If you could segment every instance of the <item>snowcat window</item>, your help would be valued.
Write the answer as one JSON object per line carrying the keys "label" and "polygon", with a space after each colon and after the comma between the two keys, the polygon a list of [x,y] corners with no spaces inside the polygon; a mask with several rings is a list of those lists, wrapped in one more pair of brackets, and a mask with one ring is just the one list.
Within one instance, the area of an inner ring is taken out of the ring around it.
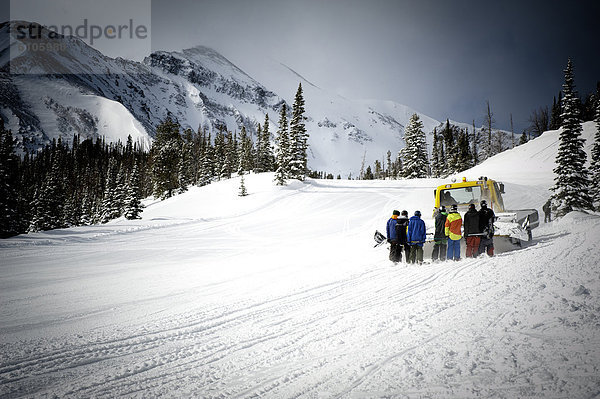
{"label": "snowcat window", "polygon": [[442,190],[440,193],[440,205],[448,206],[455,204],[468,204],[472,203],[477,204],[480,202],[481,196],[481,188],[478,186],[474,187],[469,187],[450,189]]}
{"label": "snowcat window", "polygon": [[504,209],[503,199],[501,194],[504,193],[504,186],[505,185],[501,184],[500,188],[497,183],[494,183],[496,194],[497,199],[499,206],[500,204],[501,209]]}

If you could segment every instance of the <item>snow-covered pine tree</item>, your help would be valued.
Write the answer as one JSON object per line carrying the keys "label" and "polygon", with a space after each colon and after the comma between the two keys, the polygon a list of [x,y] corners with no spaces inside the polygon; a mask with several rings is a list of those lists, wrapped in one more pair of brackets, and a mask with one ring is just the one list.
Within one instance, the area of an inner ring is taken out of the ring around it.
{"label": "snow-covered pine tree", "polygon": [[141,218],[139,216],[143,209],[143,205],[141,202],[141,194],[140,185],[141,187],[139,168],[137,162],[134,166],[129,178],[127,186],[127,197],[125,201],[124,208],[124,215],[127,219],[131,220]]}
{"label": "snow-covered pine tree", "polygon": [[481,156],[482,160],[489,158],[494,155],[493,149],[494,149],[492,142],[492,138],[493,126],[495,122],[494,115],[491,109],[489,101],[486,101],[487,108],[486,113],[484,117],[484,122],[487,126],[486,132],[486,136],[482,150],[482,154]]}
{"label": "snow-covered pine tree", "polygon": [[192,144],[186,140],[187,141],[182,141],[181,146],[179,158],[177,178],[178,180],[178,193],[183,193],[187,191],[190,184],[192,184],[192,176],[190,175],[192,160]]}
{"label": "snow-covered pine tree", "polygon": [[429,163],[426,145],[426,138],[422,123],[418,115],[415,112],[411,117],[405,131],[405,139],[406,145],[404,155],[404,166],[405,176],[408,178],[422,178],[427,177],[429,169]]}
{"label": "snow-covered pine tree", "polygon": [[101,223],[106,223],[111,220],[119,217],[122,213],[122,204],[120,204],[119,191],[120,193],[117,182],[121,174],[119,166],[115,158],[110,158],[106,180],[104,195],[102,201],[99,212],[99,219]]}
{"label": "snow-covered pine tree", "polygon": [[265,115],[265,120],[262,126],[258,124],[257,134],[256,155],[256,159],[255,172],[264,172],[271,171],[272,167],[273,155],[270,142],[269,119],[268,114]]}
{"label": "snow-covered pine tree", "polygon": [[10,130],[5,129],[3,120],[0,117],[0,238],[5,238],[18,233],[18,220],[19,214],[18,210],[17,177],[16,173],[17,171],[18,160],[15,151],[15,141]]}
{"label": "snow-covered pine tree", "polygon": [[587,156],[584,150],[584,139],[580,138],[582,129],[578,106],[578,97],[575,89],[572,63],[569,58],[565,72],[565,82],[563,86],[562,121],[562,130],[559,137],[559,146],[556,161],[557,166],[554,170],[555,175],[555,185],[551,189],[555,192],[552,196],[552,210],[559,218],[574,210],[587,210],[592,209],[592,202],[589,192],[590,183],[585,165]]}
{"label": "snow-covered pine tree", "polygon": [[260,123],[258,123],[257,126],[256,154],[254,172],[259,173],[266,171],[264,159],[265,145],[263,141],[264,137],[262,133],[262,128]]}
{"label": "snow-covered pine tree", "polygon": [[437,130],[434,126],[433,135],[433,142],[432,151],[431,168],[433,177],[440,177],[441,175],[442,167],[440,159],[440,150],[439,148],[440,144],[439,135],[437,134]]}
{"label": "snow-covered pine tree", "polygon": [[460,168],[458,164],[458,158],[457,135],[458,128],[450,124],[447,118],[446,124],[442,132],[445,152],[444,161],[445,167],[443,171],[443,175],[450,175],[457,172]]}
{"label": "snow-covered pine tree", "polygon": [[240,184],[239,193],[238,195],[242,197],[247,196],[248,194],[247,189],[245,185],[245,181],[244,174],[245,173],[241,172]]}
{"label": "snow-covered pine tree", "polygon": [[553,98],[553,105],[551,110],[551,114],[549,128],[551,130],[558,130],[561,126],[562,122],[561,121],[561,112],[562,92],[559,92],[559,98],[557,103],[556,97]]}
{"label": "snow-covered pine tree", "polygon": [[265,165],[266,171],[274,171],[274,166],[275,160],[273,151],[273,147],[271,141],[270,125],[269,120],[269,116],[267,113],[265,116],[265,120],[262,127],[263,142],[265,143]]}
{"label": "snow-covered pine tree", "polygon": [[179,130],[181,125],[168,117],[162,123],[157,126],[156,136],[151,149],[153,190],[155,197],[163,199],[171,197],[179,186],[179,181],[178,176],[182,138]]}
{"label": "snow-covered pine tree", "polygon": [[96,205],[94,195],[92,191],[89,187],[85,187],[83,195],[83,199],[81,203],[81,207],[80,214],[81,214],[80,223],[82,225],[91,225],[94,221],[94,216],[96,212]]}
{"label": "snow-covered pine tree", "polygon": [[307,171],[307,161],[308,135],[306,130],[304,121],[305,103],[303,96],[302,87],[300,82],[297,90],[294,103],[292,109],[292,118],[290,122],[290,128],[289,132],[291,156],[289,166],[290,178],[301,180],[305,179]]}
{"label": "snow-covered pine tree", "polygon": [[209,134],[207,138],[205,136],[204,140],[203,151],[199,163],[199,179],[198,186],[204,186],[209,184],[215,176],[214,169],[216,161],[215,156],[215,149],[211,143],[211,135]]}
{"label": "snow-covered pine tree", "polygon": [[510,115],[511,137],[511,148],[514,148],[516,144],[515,140],[514,127],[512,113]]}
{"label": "snow-covered pine tree", "polygon": [[469,139],[468,128],[460,131],[457,144],[458,150],[458,155],[457,164],[459,167],[457,173],[468,169],[474,166],[473,163],[473,157],[471,151]]}
{"label": "snow-covered pine tree", "polygon": [[283,103],[280,112],[279,127],[277,133],[277,143],[276,154],[277,168],[275,176],[276,185],[285,185],[289,177],[290,147],[288,130],[287,113],[287,108],[285,103]]}
{"label": "snow-covered pine tree", "polygon": [[58,228],[65,227],[64,219],[64,206],[65,200],[64,189],[61,177],[62,176],[59,158],[55,151],[51,163],[51,170],[41,185],[36,191],[33,206],[33,218],[29,227],[29,231],[33,232]]}
{"label": "snow-covered pine tree", "polygon": [[399,151],[397,155],[395,165],[396,163],[396,173],[394,177],[395,179],[399,179],[403,177],[404,177],[404,167],[402,158],[403,154],[403,149]]}
{"label": "snow-covered pine tree", "polygon": [[520,145],[524,144],[528,142],[528,139],[526,133],[527,132],[523,132],[520,138],[518,145]]}
{"label": "snow-covered pine tree", "polygon": [[215,135],[214,144],[214,164],[212,167],[213,171],[213,175],[220,180],[221,176],[221,171],[226,161],[226,143],[225,134],[222,126]]}
{"label": "snow-covered pine tree", "polygon": [[220,172],[220,179],[229,179],[236,168],[237,162],[237,134],[234,136],[233,132],[228,131],[225,137],[224,150],[224,162],[222,165]]}
{"label": "snow-covered pine tree", "polygon": [[239,159],[238,166],[238,173],[243,174],[244,172],[248,172],[254,169],[253,158],[253,146],[252,139],[248,135],[246,131],[245,127],[242,127],[240,135],[240,139],[238,159]]}
{"label": "snow-covered pine tree", "polygon": [[472,143],[472,147],[473,165],[475,166],[479,164],[478,145],[479,139],[479,135],[475,126],[475,120],[473,120],[472,124],[473,128]]}
{"label": "snow-covered pine tree", "polygon": [[600,188],[597,183],[600,182],[600,91],[596,103],[596,110],[595,125],[596,129],[594,137],[594,142],[591,153],[590,176],[590,180],[594,183],[590,185],[591,189],[590,192],[595,210],[600,211]]}

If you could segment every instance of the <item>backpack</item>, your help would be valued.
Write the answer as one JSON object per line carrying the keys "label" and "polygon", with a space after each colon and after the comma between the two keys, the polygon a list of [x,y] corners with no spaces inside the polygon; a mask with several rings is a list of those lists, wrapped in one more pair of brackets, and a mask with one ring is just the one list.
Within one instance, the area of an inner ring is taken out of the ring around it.
{"label": "backpack", "polygon": [[484,228],[483,231],[484,237],[490,239],[494,236],[495,232],[495,228],[493,222],[495,221],[491,217],[488,223]]}

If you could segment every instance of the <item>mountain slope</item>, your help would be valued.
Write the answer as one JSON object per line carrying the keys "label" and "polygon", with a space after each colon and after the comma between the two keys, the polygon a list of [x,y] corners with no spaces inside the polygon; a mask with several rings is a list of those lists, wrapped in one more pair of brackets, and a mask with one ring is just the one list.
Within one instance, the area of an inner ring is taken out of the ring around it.
{"label": "mountain slope", "polygon": [[[62,45],[65,49],[54,53],[30,51],[11,53],[20,40],[0,41],[0,115],[19,140],[19,149],[33,149],[58,137],[68,141],[77,132],[84,138],[105,136],[107,140],[125,140],[128,134],[147,145],[154,135],[156,126],[168,115],[173,116],[186,128],[214,131],[220,128],[238,131],[243,127],[253,135],[268,112],[271,122],[270,131],[275,133],[280,107],[285,102],[290,106],[299,83],[303,84],[309,140],[309,167],[314,170],[323,170],[336,174],[357,176],[364,155],[367,166],[375,160],[385,160],[387,151],[392,151],[392,159],[404,145],[403,138],[404,126],[415,111],[406,106],[389,101],[347,99],[318,88],[289,67],[273,61],[265,62],[265,75],[269,77],[269,82],[258,82],[214,50],[201,46],[176,52],[157,51],[146,58],[143,63],[107,57],[73,37],[49,38],[49,31],[42,29],[42,38],[35,43]],[[29,24],[23,21],[0,24],[0,37],[5,37],[18,24]],[[430,132],[441,123],[420,113],[426,132]]]}

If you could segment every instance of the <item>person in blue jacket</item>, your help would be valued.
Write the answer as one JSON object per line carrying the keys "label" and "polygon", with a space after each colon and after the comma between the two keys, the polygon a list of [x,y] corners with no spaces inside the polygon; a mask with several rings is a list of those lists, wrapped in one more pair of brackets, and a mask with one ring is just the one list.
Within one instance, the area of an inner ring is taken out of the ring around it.
{"label": "person in blue jacket", "polygon": [[386,228],[387,240],[390,245],[390,251],[389,258],[392,262],[396,263],[400,262],[402,254],[402,247],[399,242],[396,226],[399,214],[401,213],[397,210],[394,210],[391,218],[388,220]]}
{"label": "person in blue jacket", "polygon": [[416,263],[423,264],[423,246],[426,240],[426,229],[424,221],[421,218],[421,212],[417,210],[409,220],[407,235],[407,240],[410,247],[410,255],[407,263]]}

